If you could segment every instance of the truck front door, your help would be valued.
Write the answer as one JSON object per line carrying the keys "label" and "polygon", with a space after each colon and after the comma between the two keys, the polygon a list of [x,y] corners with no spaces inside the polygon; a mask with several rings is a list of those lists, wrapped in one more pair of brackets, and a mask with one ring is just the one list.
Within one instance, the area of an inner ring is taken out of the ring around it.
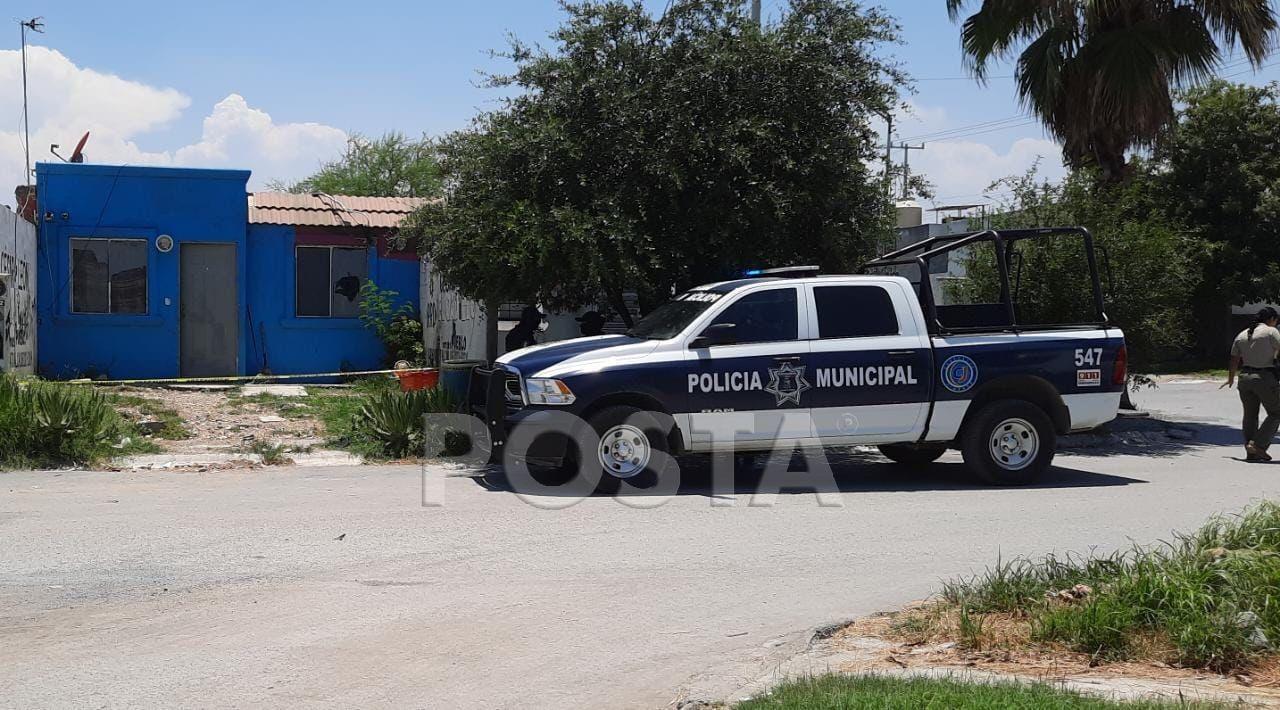
{"label": "truck front door", "polygon": [[860,279],[846,282],[820,283],[807,286],[810,303],[810,361],[814,389],[810,395],[814,431],[826,445],[865,442],[878,444],[915,440],[920,436],[927,416],[933,375],[932,354],[923,325],[915,317],[914,296],[900,282]]}
{"label": "truck front door", "polygon": [[753,443],[752,449],[772,440],[796,440],[812,437],[808,397],[813,384],[807,369],[809,345],[807,339],[808,321],[804,290],[795,285],[754,288],[738,296],[714,316],[707,327],[732,323],[732,343],[688,348],[686,358],[691,442],[697,450],[728,440]]}

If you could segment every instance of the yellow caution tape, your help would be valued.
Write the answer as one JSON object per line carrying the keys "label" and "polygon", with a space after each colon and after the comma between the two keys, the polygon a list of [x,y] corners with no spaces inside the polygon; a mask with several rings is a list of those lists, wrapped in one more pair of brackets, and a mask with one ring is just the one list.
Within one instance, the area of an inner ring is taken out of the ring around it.
{"label": "yellow caution tape", "polygon": [[382,370],[283,375],[230,376],[183,378],[166,378],[119,380],[98,380],[84,379],[68,380],[67,384],[86,384],[108,386],[117,386],[147,384],[184,384],[195,383],[240,382],[253,383],[286,380],[332,377],[346,377],[391,374],[404,374],[430,371],[437,368],[409,368]]}

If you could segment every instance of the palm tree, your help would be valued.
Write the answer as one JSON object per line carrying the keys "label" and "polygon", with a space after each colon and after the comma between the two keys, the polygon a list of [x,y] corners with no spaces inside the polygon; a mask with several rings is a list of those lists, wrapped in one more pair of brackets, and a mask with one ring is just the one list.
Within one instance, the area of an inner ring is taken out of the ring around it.
{"label": "palm tree", "polygon": [[[1237,43],[1252,66],[1258,68],[1271,50],[1277,29],[1277,15],[1269,0],[983,0],[981,7],[963,22],[962,45],[967,67],[979,81],[985,81],[990,62],[1017,56],[1015,76],[1020,100],[1064,146],[1064,161],[1074,167],[1097,165],[1108,182],[1123,177],[1128,148],[1149,147],[1174,118],[1173,91],[1211,78]],[[952,21],[958,19],[968,0],[946,0]]]}

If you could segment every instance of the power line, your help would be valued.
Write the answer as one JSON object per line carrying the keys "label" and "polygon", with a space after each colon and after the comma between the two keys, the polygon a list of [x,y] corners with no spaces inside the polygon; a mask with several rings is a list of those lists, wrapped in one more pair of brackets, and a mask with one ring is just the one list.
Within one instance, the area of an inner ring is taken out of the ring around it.
{"label": "power line", "polygon": [[1280,62],[1274,62],[1262,65],[1255,68],[1252,67],[1248,69],[1230,74],[1222,75],[1218,77],[1224,79],[1251,73],[1257,73],[1261,71],[1278,65]]}
{"label": "power line", "polygon": [[[912,81],[959,81],[976,80],[976,77],[968,76],[957,76],[953,77],[935,77],[913,78]],[[984,79],[1013,79],[1014,75],[985,76]]]}
{"label": "power line", "polygon": [[996,127],[1015,122],[1027,120],[1028,116],[1024,115],[1017,115],[1009,117],[962,126],[930,132],[913,136],[903,140],[910,140],[933,139],[941,137],[949,137],[953,134],[958,134],[970,131]]}
{"label": "power line", "polygon": [[1038,120],[1028,120],[1023,122],[1007,125],[998,126],[984,130],[975,131],[939,138],[931,139],[931,142],[947,142],[964,139],[975,136],[988,134],[1011,129],[1024,127],[1039,124]]}

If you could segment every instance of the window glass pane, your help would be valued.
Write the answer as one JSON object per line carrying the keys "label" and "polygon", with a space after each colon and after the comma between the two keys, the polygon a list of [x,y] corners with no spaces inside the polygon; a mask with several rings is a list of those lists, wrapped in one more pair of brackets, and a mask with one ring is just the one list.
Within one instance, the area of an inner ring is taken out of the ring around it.
{"label": "window glass pane", "polygon": [[330,296],[330,268],[329,249],[320,247],[299,247],[296,251],[296,315],[301,317],[310,316],[329,316]]}
{"label": "window glass pane", "polygon": [[139,240],[111,240],[109,250],[110,286],[110,309],[112,313],[123,314],[147,314],[147,242]]}
{"label": "window glass pane", "polygon": [[332,285],[331,292],[333,317],[355,317],[359,315],[358,298],[360,289],[367,276],[367,252],[363,249],[341,248],[332,248]]}
{"label": "window glass pane", "polygon": [[797,294],[795,288],[782,288],[758,292],[744,296],[730,306],[714,320],[713,324],[735,323],[734,335],[738,343],[769,342],[795,340],[798,336]]}
{"label": "window glass pane", "polygon": [[831,286],[814,288],[814,293],[819,325],[819,337],[824,339],[892,335],[899,334],[899,326],[890,295],[884,288],[876,286]]}
{"label": "window glass pane", "polygon": [[72,281],[72,311],[79,313],[106,313],[109,309],[109,249],[108,240],[96,239],[71,239]]}

